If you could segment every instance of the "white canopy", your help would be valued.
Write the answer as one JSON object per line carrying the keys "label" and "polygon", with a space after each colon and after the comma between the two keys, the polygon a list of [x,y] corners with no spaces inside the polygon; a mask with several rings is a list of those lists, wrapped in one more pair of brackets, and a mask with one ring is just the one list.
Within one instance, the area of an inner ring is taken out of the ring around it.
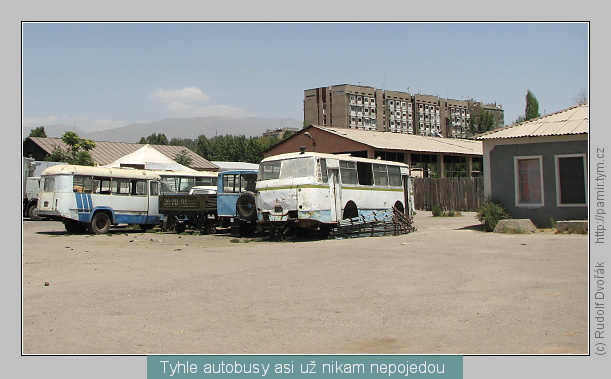
{"label": "white canopy", "polygon": [[163,154],[147,143],[146,145],[132,153],[118,159],[114,162],[108,165],[102,166],[100,167],[132,167],[135,165],[143,165],[145,169],[158,170],[189,171],[197,171],[176,162]]}

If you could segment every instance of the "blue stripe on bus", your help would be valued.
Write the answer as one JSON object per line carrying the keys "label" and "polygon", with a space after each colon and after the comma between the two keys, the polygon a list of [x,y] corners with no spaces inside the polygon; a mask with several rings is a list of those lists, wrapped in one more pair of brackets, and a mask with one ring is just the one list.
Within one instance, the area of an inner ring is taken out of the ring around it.
{"label": "blue stripe on bus", "polygon": [[[113,213],[114,217],[113,223],[120,224],[160,224],[160,215],[147,215],[146,213],[136,214],[126,214],[118,213],[106,207],[102,207],[101,209],[105,209],[110,211]],[[79,221],[89,223],[91,220],[93,208],[92,195],[87,193],[75,193],[76,204]]]}

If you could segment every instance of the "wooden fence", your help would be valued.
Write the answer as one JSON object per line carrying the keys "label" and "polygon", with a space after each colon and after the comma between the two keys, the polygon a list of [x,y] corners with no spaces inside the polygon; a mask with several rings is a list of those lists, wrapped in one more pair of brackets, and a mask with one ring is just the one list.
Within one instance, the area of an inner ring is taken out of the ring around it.
{"label": "wooden fence", "polygon": [[431,211],[436,204],[444,210],[463,211],[476,211],[481,204],[484,197],[483,184],[483,178],[479,177],[453,177],[449,178],[413,178],[413,189],[415,209],[422,210]]}

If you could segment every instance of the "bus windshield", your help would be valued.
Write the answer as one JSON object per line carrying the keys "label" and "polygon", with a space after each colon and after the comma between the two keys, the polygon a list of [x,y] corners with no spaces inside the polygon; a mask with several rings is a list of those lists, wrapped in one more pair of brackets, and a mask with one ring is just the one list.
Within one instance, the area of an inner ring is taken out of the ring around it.
{"label": "bus windshield", "polygon": [[274,161],[262,163],[260,169],[259,180],[286,179],[308,177],[314,177],[316,159],[311,157],[290,159],[280,161]]}

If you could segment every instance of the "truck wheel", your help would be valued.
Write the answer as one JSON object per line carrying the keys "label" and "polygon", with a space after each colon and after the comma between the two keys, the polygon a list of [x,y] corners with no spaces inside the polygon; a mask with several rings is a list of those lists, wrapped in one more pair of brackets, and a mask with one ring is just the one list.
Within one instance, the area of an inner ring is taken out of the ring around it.
{"label": "truck wheel", "polygon": [[177,222],[174,228],[178,234],[185,232],[186,228],[186,223],[184,222]]}
{"label": "truck wheel", "polygon": [[256,210],[255,195],[252,191],[243,191],[238,198],[236,203],[236,207],[237,213],[240,218],[244,220],[255,220],[257,214]]}
{"label": "truck wheel", "polygon": [[109,217],[106,213],[102,212],[98,212],[94,214],[94,215],[88,227],[89,232],[96,234],[104,234],[108,233],[111,225],[111,221]]}
{"label": "truck wheel", "polygon": [[39,215],[36,202],[28,205],[27,214],[30,219],[36,221],[42,220],[43,218]]}

